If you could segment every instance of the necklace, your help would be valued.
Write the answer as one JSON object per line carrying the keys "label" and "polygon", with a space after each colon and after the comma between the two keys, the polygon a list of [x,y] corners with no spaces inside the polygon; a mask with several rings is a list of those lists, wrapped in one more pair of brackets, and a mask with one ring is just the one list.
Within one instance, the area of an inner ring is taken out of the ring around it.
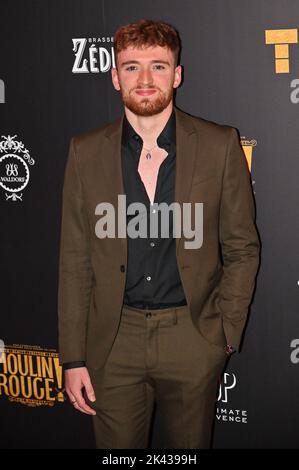
{"label": "necklace", "polygon": [[152,155],[151,157],[150,151],[156,147],[158,147],[158,145],[155,145],[155,146],[149,149],[148,149],[144,147],[144,151],[145,150],[147,151],[146,158],[147,159],[151,159]]}

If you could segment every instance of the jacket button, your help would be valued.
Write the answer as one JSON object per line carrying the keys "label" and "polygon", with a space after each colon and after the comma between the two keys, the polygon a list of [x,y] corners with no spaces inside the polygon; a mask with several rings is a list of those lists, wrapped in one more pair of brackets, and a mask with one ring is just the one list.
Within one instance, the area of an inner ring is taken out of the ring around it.
{"label": "jacket button", "polygon": [[125,272],[125,265],[121,265],[120,268],[120,270],[121,272]]}

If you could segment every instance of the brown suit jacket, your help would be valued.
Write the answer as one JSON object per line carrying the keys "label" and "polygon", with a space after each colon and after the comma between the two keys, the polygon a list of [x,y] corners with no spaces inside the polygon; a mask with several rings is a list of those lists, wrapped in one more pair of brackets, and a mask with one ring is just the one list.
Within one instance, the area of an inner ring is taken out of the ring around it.
{"label": "brown suit jacket", "polygon": [[[188,115],[175,107],[176,119],[176,165],[175,202],[203,202],[203,245],[197,249],[185,249],[183,236],[176,239],[176,254],[179,271],[194,325],[206,340],[222,349],[227,344],[234,345],[238,349],[245,324],[258,266],[260,245],[254,222],[255,211],[249,169],[235,129]],[[65,173],[64,183],[59,272],[58,312],[59,316],[59,347],[62,362],[85,360],[88,368],[98,369],[103,366],[111,348],[119,325],[125,285],[127,261],[127,238],[111,238],[99,239],[95,233],[95,225],[99,217],[95,215],[95,206],[101,202],[110,202],[117,208],[118,194],[124,194],[121,166],[121,144],[122,116],[116,121],[101,128],[72,138]]]}

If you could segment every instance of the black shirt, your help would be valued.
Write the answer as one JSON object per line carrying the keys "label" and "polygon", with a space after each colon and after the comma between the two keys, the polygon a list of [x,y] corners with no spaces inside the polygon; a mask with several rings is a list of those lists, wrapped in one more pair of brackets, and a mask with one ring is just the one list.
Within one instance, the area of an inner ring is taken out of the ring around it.
{"label": "black shirt", "polygon": [[[158,218],[158,238],[149,237],[150,217],[150,211],[154,209],[151,205],[145,188],[138,171],[138,165],[143,143],[142,139],[135,131],[124,114],[122,134],[122,148],[121,152],[123,181],[127,208],[132,203],[138,202],[144,204],[146,210],[139,216],[147,218],[148,238],[132,238],[127,235],[128,260],[126,281],[124,297],[124,304],[143,309],[156,309],[187,304],[177,265],[176,254],[176,244],[173,235],[173,212],[169,210],[169,238],[161,237],[161,219],[158,209],[155,214]],[[161,163],[158,174],[154,203],[159,204],[163,202],[169,205],[174,202],[176,157],[176,121],[174,108],[172,113],[164,128],[157,139],[158,146],[166,150],[169,154]],[[85,361],[67,362],[63,365],[65,369],[85,366]],[[135,215],[127,215],[127,225],[133,219]]]}
{"label": "black shirt", "polygon": [[[143,213],[135,213],[147,219],[147,238],[132,238],[127,235],[128,259],[126,282],[124,298],[124,304],[143,309],[156,309],[187,304],[186,301],[178,270],[175,252],[177,247],[173,235],[173,212],[169,210],[169,238],[162,238],[161,215],[155,204],[165,203],[169,206],[174,200],[176,156],[176,132],[175,111],[173,110],[171,116],[157,139],[158,146],[166,150],[168,154],[161,164],[158,173],[154,204],[152,208],[144,185],[138,172],[138,165],[143,143],[142,139],[135,131],[124,114],[122,138],[122,168],[124,188],[127,205],[138,202],[143,204],[146,209]],[[158,238],[150,238],[150,212],[154,210],[153,218],[157,217]],[[127,215],[127,225],[134,216],[135,215]]]}

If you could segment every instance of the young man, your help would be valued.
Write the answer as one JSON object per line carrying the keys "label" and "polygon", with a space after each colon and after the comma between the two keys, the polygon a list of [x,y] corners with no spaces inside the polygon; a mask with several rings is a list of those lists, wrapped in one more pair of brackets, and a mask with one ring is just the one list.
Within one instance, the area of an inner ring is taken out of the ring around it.
{"label": "young man", "polygon": [[[66,391],[75,409],[93,416],[97,448],[147,448],[150,424],[154,401],[159,406],[161,419],[161,448],[208,448],[210,441],[218,379],[231,352],[238,350],[253,290],[259,257],[259,242],[254,222],[254,205],[248,168],[235,129],[188,115],[173,105],[173,92],[181,83],[181,67],[178,63],[179,39],[176,30],[168,24],[143,20],[120,28],[115,34],[116,68],[111,69],[113,86],[121,95],[125,112],[117,121],[97,130],[72,138],[66,169],[64,186],[59,281],[59,336],[61,360],[64,364]],[[174,202],[181,208],[188,202],[192,215],[202,202],[202,223],[195,227],[194,238],[201,234],[202,244],[186,244],[190,234],[185,227],[191,216],[193,224],[198,221],[196,214],[189,216],[159,209],[158,204],[169,208]],[[139,212],[139,223],[157,224],[158,232],[155,236],[147,229],[146,236],[134,236],[136,208],[143,207]],[[114,228],[105,234],[104,225],[111,227],[111,219],[104,217],[103,202],[117,221],[118,229],[125,221],[125,235]],[[164,236],[162,225],[168,216],[169,236]],[[178,220],[183,226],[178,236],[174,229]],[[125,218],[119,213],[125,209]]]}

